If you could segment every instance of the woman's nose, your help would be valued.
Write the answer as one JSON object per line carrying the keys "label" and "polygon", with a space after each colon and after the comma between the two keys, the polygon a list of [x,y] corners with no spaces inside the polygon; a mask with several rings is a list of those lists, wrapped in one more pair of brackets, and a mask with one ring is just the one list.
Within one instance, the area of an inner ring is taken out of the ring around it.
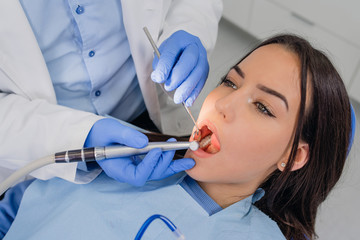
{"label": "woman's nose", "polygon": [[230,94],[218,99],[217,100],[215,103],[215,108],[216,110],[221,116],[224,120],[230,122],[234,120],[235,116],[235,108],[236,99],[234,95],[236,95],[231,93],[232,94]]}

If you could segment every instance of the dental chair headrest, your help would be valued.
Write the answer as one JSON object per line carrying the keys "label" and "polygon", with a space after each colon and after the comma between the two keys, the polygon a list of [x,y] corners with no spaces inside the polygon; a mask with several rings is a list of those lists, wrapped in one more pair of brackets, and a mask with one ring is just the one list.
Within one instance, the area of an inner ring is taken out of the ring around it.
{"label": "dental chair headrest", "polygon": [[351,113],[351,127],[350,140],[348,150],[348,155],[350,151],[353,143],[354,141],[355,132],[356,128],[356,119],[355,112],[352,105],[350,103]]}

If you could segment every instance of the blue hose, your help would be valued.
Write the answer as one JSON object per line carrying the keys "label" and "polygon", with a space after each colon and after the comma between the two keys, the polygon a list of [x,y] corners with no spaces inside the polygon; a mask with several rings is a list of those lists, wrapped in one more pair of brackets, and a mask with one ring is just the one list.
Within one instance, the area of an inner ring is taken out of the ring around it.
{"label": "blue hose", "polygon": [[162,215],[156,214],[151,216],[143,223],[135,238],[135,240],[140,240],[147,228],[151,223],[153,220],[157,219],[161,219],[175,235],[177,239],[185,239],[183,235],[182,235],[174,224],[166,217]]}

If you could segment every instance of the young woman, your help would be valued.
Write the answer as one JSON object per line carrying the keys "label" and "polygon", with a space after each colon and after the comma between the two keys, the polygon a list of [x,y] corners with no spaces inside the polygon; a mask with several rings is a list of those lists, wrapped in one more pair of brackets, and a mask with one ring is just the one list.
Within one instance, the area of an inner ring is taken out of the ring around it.
{"label": "young woman", "polygon": [[[104,236],[108,239],[133,239],[143,222],[153,214],[162,214],[170,218],[188,239],[313,239],[316,235],[314,229],[317,208],[325,199],[340,177],[348,151],[351,128],[351,113],[349,99],[340,76],[326,56],[301,38],[290,35],[280,35],[272,38],[262,43],[231,68],[218,87],[210,93],[203,104],[198,120],[202,136],[194,135],[190,138],[200,141],[201,149],[194,152],[188,151],[185,156],[195,159],[196,165],[184,174],[176,175],[161,181],[152,181],[141,187],[134,187],[114,181],[103,174],[88,185],[77,185],[58,179],[47,181],[34,181],[26,190],[16,217],[5,239],[62,239],[77,238],[96,239]],[[171,239],[165,225],[156,224],[148,229],[144,236],[148,239]]]}
{"label": "young woman", "polygon": [[351,117],[349,100],[341,78],[325,55],[319,51],[312,48],[309,43],[295,36],[278,36],[264,42],[232,68],[222,81],[221,85],[208,95],[198,119],[199,124],[206,134],[211,134],[211,144],[204,150],[188,154],[196,160],[196,166],[187,172],[216,202],[225,207],[250,195],[259,187],[265,190],[265,196],[254,205],[276,221],[287,239],[298,239],[313,238],[315,234],[314,228],[317,209],[320,203],[324,201],[328,194],[340,177],[347,154],[351,124]]}

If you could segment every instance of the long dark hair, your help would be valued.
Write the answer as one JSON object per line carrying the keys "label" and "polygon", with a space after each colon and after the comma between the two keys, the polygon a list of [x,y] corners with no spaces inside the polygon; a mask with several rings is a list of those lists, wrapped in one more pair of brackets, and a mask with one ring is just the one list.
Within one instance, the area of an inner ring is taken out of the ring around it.
{"label": "long dark hair", "polygon": [[[261,186],[266,192],[265,196],[256,203],[257,207],[278,223],[280,228],[287,239],[312,239],[316,237],[314,226],[318,207],[325,199],[340,177],[343,169],[347,153],[351,128],[351,119],[350,102],[341,77],[324,53],[312,47],[309,42],[295,35],[286,34],[273,37],[261,43],[238,62],[239,63],[259,47],[271,44],[278,44],[297,55],[300,62],[300,91],[301,99],[297,119],[290,144],[291,150],[286,167],[282,172],[277,170],[270,175]],[[309,146],[309,158],[306,164],[299,170],[291,171],[295,160],[298,145],[300,140],[305,141]],[[311,99],[309,103],[305,104],[307,99]]]}

